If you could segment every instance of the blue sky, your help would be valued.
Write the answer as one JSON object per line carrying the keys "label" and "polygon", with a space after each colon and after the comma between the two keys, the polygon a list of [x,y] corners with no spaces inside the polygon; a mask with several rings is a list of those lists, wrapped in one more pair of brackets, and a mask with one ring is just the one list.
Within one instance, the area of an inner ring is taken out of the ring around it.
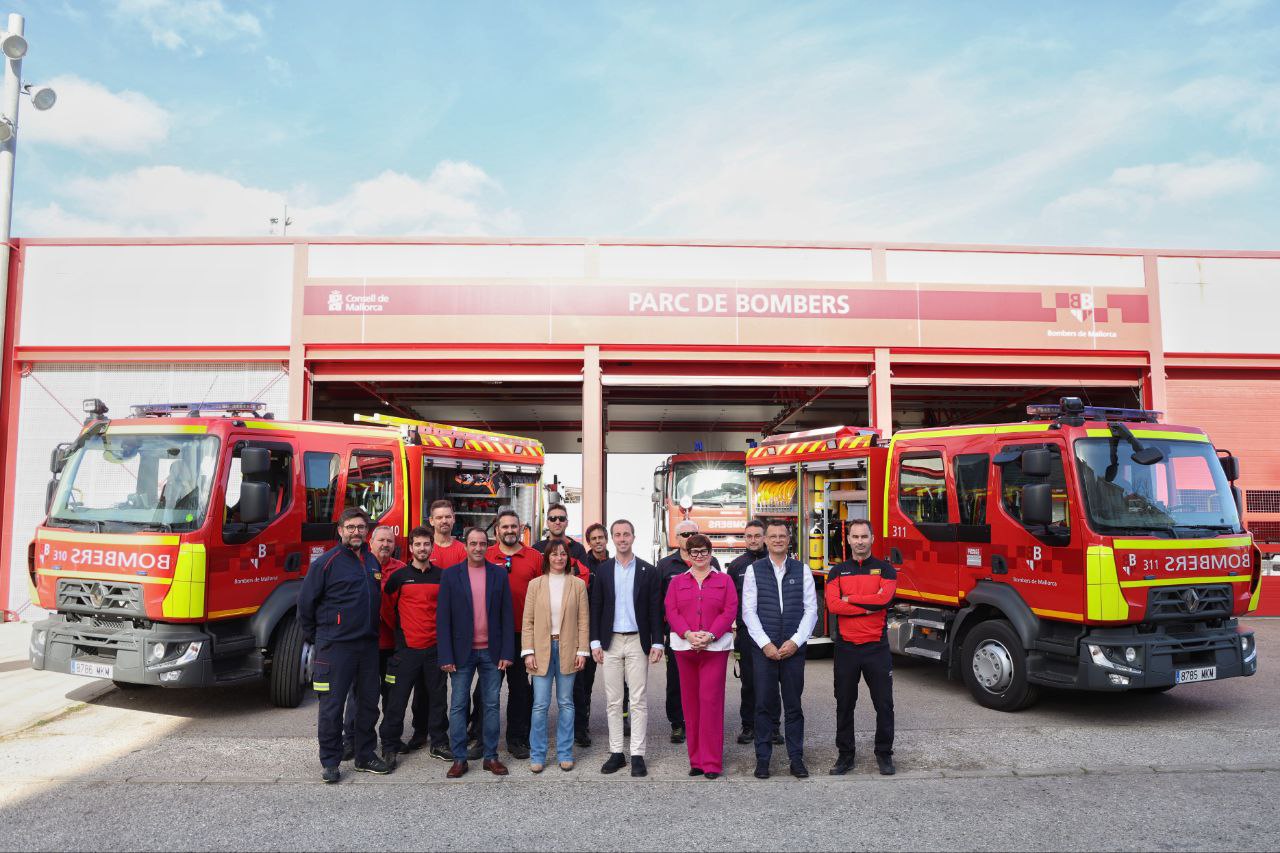
{"label": "blue sky", "polygon": [[61,97],[53,112],[22,110],[14,230],[19,236],[263,235],[288,203],[295,234],[427,234],[922,241],[1280,249],[1280,3],[1270,0],[1098,3],[640,2],[383,2],[367,4],[220,0],[10,0],[27,19],[26,82],[53,82]]}

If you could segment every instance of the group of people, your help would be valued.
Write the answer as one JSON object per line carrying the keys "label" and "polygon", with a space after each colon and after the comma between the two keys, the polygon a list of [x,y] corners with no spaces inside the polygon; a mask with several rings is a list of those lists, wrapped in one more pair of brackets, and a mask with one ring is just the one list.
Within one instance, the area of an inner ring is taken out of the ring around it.
{"label": "group of people", "polygon": [[[610,752],[600,771],[609,775],[629,766],[631,776],[647,776],[648,673],[666,657],[666,709],[673,743],[687,743],[690,775],[715,779],[723,774],[726,675],[731,654],[740,656],[742,744],[754,743],[757,778],[769,778],[773,746],[786,744],[790,775],[806,779],[803,708],[805,650],[818,621],[817,589],[810,569],[790,554],[792,531],[782,521],[750,521],[744,537],[746,551],[721,570],[709,538],[689,519],[676,526],[680,547],[654,565],[634,554],[635,527],[624,519],[586,529],[587,548],[566,535],[568,515],[562,504],[548,510],[548,536],[531,547],[522,543],[523,523],[514,509],[499,511],[492,545],[485,530],[473,527],[454,539],[454,507],[444,499],[429,506],[429,524],[409,531],[409,564],[396,560],[394,530],[374,528],[361,508],[344,509],[338,522],[339,544],[314,560],[299,592],[298,615],[303,636],[313,644],[313,685],[319,698],[318,735],[323,781],[338,782],[342,760],[353,760],[355,771],[392,773],[401,754],[427,748],[432,756],[450,763],[448,778],[461,778],[478,759],[486,772],[509,774],[499,757],[501,681],[507,682],[506,747],[539,774],[554,760],[564,772],[575,768],[574,745],[591,746],[588,728],[594,671],[603,669]],[[834,673],[838,758],[829,773],[842,776],[854,766],[854,712],[860,680],[868,685],[877,719],[874,748],[879,773],[893,774],[892,670],[885,620],[897,584],[893,566],[872,556],[873,531],[866,521],[849,523],[850,559],[830,569],[823,590],[835,647]],[[550,755],[549,716],[554,692],[556,708],[555,756]],[[411,709],[413,735],[405,742],[405,718]]]}

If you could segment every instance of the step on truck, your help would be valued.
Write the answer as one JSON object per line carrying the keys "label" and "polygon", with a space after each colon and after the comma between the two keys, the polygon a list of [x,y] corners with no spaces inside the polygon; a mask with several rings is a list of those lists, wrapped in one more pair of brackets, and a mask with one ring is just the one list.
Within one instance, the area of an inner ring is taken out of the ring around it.
{"label": "step on truck", "polygon": [[854,518],[869,518],[877,538],[873,552],[897,566],[897,589],[886,628],[893,652],[940,661],[984,706],[1013,711],[1034,703],[1040,688],[1160,692],[1182,684],[1255,674],[1258,665],[1254,635],[1237,620],[1257,607],[1261,577],[1259,552],[1240,520],[1239,461],[1196,427],[1160,424],[1158,411],[1088,407],[1077,398],[1063,398],[1058,404],[1031,406],[1027,423],[909,430],[842,450],[828,439],[824,458],[787,462],[788,436],[748,452],[753,512],[766,513],[774,506],[763,499],[789,496],[789,488],[768,485],[793,477],[801,541],[822,549],[822,562],[831,566],[844,557],[835,531]]}
{"label": "step on truck", "polygon": [[516,506],[526,518],[537,519],[543,451],[538,441],[424,422],[373,416],[357,424],[277,421],[256,402],[154,404],[133,407],[129,418],[111,419],[101,401],[88,400],[86,424],[75,441],[53,449],[46,516],[27,552],[32,602],[52,614],[33,626],[29,655],[32,667],[113,680],[122,685],[203,687],[266,679],[273,704],[295,708],[309,687],[311,651],[296,620],[296,594],[312,560],[337,542],[335,521],[344,507],[359,506],[378,524],[391,526],[404,553],[408,529],[421,522],[432,499],[450,497],[467,524],[491,525],[499,504]]}

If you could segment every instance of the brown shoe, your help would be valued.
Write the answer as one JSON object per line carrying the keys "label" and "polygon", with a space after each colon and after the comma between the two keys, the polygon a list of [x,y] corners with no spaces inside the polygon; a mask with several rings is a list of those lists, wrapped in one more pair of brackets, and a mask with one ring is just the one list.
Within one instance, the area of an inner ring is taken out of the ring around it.
{"label": "brown shoe", "polygon": [[496,759],[491,760],[484,760],[482,765],[483,769],[488,771],[497,776],[505,776],[509,774],[508,768]]}
{"label": "brown shoe", "polygon": [[469,770],[467,761],[455,761],[447,773],[447,778],[454,779],[462,777]]}

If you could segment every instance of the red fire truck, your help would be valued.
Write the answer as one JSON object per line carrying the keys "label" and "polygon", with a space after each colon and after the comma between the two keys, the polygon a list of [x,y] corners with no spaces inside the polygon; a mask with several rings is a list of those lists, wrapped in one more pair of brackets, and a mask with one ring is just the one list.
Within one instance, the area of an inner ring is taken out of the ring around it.
{"label": "red fire truck", "polygon": [[54,615],[32,626],[31,666],[133,684],[187,687],[237,683],[267,677],[271,701],[280,706],[296,707],[309,683],[311,650],[304,642],[295,617],[297,591],[312,559],[336,543],[335,519],[345,506],[362,506],[376,523],[391,526],[404,549],[406,532],[421,521],[430,502],[442,496],[454,501],[460,525],[491,526],[499,505],[513,505],[525,519],[538,519],[543,448],[536,440],[415,421],[374,417],[361,424],[276,421],[258,402],[136,405],[130,418],[110,419],[101,401],[86,401],[87,423],[74,443],[61,445],[52,453],[47,517],[28,550],[33,602]]}
{"label": "red fire truck", "polygon": [[655,469],[653,499],[655,510],[654,560],[659,559],[680,546],[674,529],[680,521],[690,519],[698,523],[700,531],[711,538],[716,555],[722,559],[736,557],[743,549],[742,535],[747,521],[747,486],[744,462],[745,454],[741,452],[700,452],[671,455]]}
{"label": "red fire truck", "polygon": [[[1065,398],[1057,405],[1028,407],[1034,419],[1024,423],[902,431],[888,441],[844,435],[851,444],[841,448],[841,428],[824,438],[777,437],[748,452],[753,513],[777,513],[798,524],[815,572],[839,561],[846,522],[868,517],[878,538],[873,551],[898,567],[897,593],[886,629],[894,652],[938,660],[966,683],[979,704],[1006,711],[1032,704],[1040,688],[1162,691],[1183,683],[1253,675],[1258,662],[1254,636],[1236,618],[1256,609],[1261,580],[1259,553],[1240,521],[1237,460],[1196,428],[1161,424],[1155,411],[1085,407],[1078,398]],[[760,499],[776,494],[768,484],[794,479],[795,506],[776,507]]]}

